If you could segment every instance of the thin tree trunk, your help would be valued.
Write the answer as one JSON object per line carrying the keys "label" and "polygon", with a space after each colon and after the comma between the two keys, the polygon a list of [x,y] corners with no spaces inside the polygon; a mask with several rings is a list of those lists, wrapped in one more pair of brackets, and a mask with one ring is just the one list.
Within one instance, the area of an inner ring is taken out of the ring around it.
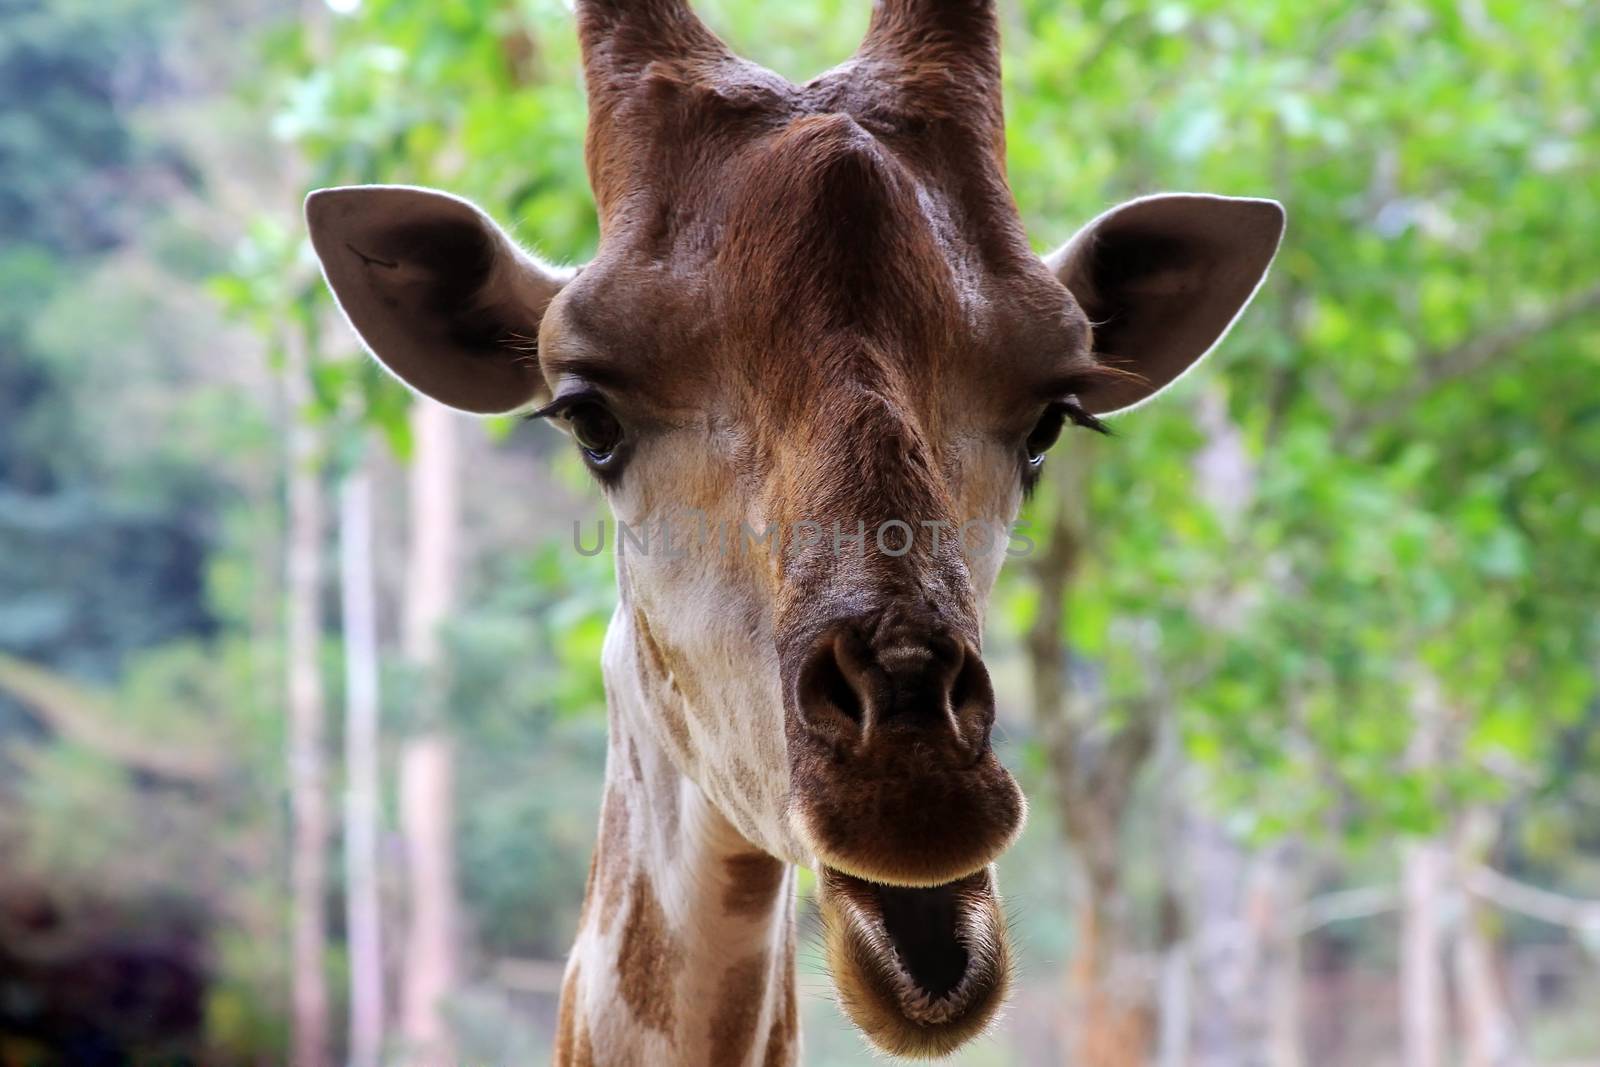
{"label": "thin tree trunk", "polygon": [[1083,894],[1077,906],[1078,943],[1068,978],[1068,1002],[1062,1038],[1080,1067],[1143,1067],[1153,1040],[1151,977],[1140,973],[1128,945],[1122,885],[1121,827],[1135,780],[1153,748],[1155,730],[1152,707],[1131,708],[1124,725],[1109,730],[1074,675],[1073,657],[1062,631],[1087,534],[1088,448],[1059,456],[1050,487],[1055,505],[1034,567],[1040,602],[1028,641],[1035,719],[1051,774],[1064,834],[1083,874]]}
{"label": "thin tree trunk", "polygon": [[1158,1024],[1156,1064],[1160,1067],[1188,1067],[1190,1052],[1190,1032],[1193,1024],[1191,963],[1187,941],[1178,940],[1169,944],[1162,953],[1160,983],[1158,994]]}
{"label": "thin tree trunk", "polygon": [[446,1006],[457,982],[457,917],[453,817],[454,767],[451,741],[442,730],[408,738],[402,753],[400,773],[400,816],[406,832],[410,928],[407,942],[402,1012],[406,1045],[415,1062],[427,1066],[455,1062]]}
{"label": "thin tree trunk", "polygon": [[1191,873],[1190,916],[1194,962],[1196,1008],[1192,1058],[1196,1067],[1265,1067],[1265,990],[1260,983],[1264,933],[1260,914],[1252,914],[1250,856],[1216,819],[1197,813],[1187,820],[1188,853]]}
{"label": "thin tree trunk", "polygon": [[1276,872],[1279,878],[1267,969],[1269,995],[1268,1044],[1271,1067],[1304,1067],[1305,1061],[1302,1010],[1302,948],[1301,933],[1295,921],[1304,904],[1305,888],[1303,873],[1286,862],[1285,868]]}
{"label": "thin tree trunk", "polygon": [[1408,844],[1402,859],[1402,885],[1403,901],[1400,968],[1402,1044],[1405,1067],[1445,1067],[1445,993],[1443,963],[1442,903],[1446,855],[1437,841],[1429,840]]}
{"label": "thin tree trunk", "polygon": [[303,413],[310,400],[310,361],[305,339],[292,327],[287,337],[284,382],[287,451],[286,584],[286,693],[288,705],[288,772],[291,814],[291,979],[292,1051],[294,1067],[321,1067],[328,1062],[329,1010],[325,971],[326,941],[325,894],[329,816],[326,796],[324,746],[325,694],[318,664],[321,627],[319,604],[323,567],[322,544],[325,505],[320,477],[321,439]]}
{"label": "thin tree trunk", "polygon": [[1524,1062],[1519,1052],[1515,1029],[1495,970],[1493,944],[1484,929],[1488,911],[1480,904],[1473,901],[1463,917],[1455,946],[1455,969],[1463,1030],[1462,1067],[1515,1067]]}
{"label": "thin tree trunk", "polygon": [[455,604],[459,514],[454,414],[437,405],[419,398],[412,419],[415,452],[410,487],[411,544],[408,564],[404,643],[407,657],[420,676],[421,700],[417,731],[405,742],[400,767],[401,820],[407,851],[409,920],[402,991],[402,1029],[406,1045],[421,1064],[454,1062],[453,1043],[445,1008],[458,983],[458,909],[456,898],[453,750],[446,725],[446,674],[439,630]]}
{"label": "thin tree trunk", "polygon": [[[1449,858],[1442,839],[1427,839],[1406,844],[1402,853],[1402,921],[1399,968],[1402,1045],[1405,1067],[1444,1067],[1446,1058],[1443,901]],[[1415,728],[1407,758],[1412,766],[1425,769],[1438,765],[1444,749],[1445,713],[1435,679],[1419,672],[1413,704]]]}
{"label": "thin tree trunk", "polygon": [[1254,852],[1244,849],[1216,820],[1203,817],[1191,818],[1187,834],[1192,862],[1191,921],[1195,983],[1194,1067],[1298,1067],[1300,1056],[1298,931],[1294,923],[1298,902],[1295,842],[1287,840]]}
{"label": "thin tree trunk", "polygon": [[1159,726],[1153,769],[1157,793],[1159,865],[1162,887],[1159,925],[1161,968],[1157,998],[1157,1027],[1155,1057],[1156,1067],[1189,1067],[1191,1060],[1195,981],[1189,924],[1185,912],[1184,897],[1190,883],[1185,863],[1186,813],[1191,804],[1188,762],[1175,716],[1168,715]]}
{"label": "thin tree trunk", "polygon": [[[1297,850],[1291,840],[1255,851],[1246,848],[1202,803],[1203,774],[1198,768],[1180,819],[1190,875],[1188,880],[1194,1005],[1193,1064],[1202,1067],[1281,1067],[1298,1061],[1298,932],[1290,928],[1297,882],[1293,869]],[[1257,499],[1258,472],[1243,433],[1231,417],[1224,392],[1214,388],[1196,396],[1195,420],[1207,443],[1194,455],[1194,487],[1233,541],[1242,543]],[[1241,609],[1237,592],[1200,586],[1193,600],[1194,615],[1207,627],[1223,634],[1239,626]]]}
{"label": "thin tree trunk", "polygon": [[373,540],[370,479],[365,468],[359,466],[346,477],[340,494],[341,582],[347,705],[345,736],[346,788],[345,821],[346,906],[350,988],[349,1067],[378,1067],[381,1057],[384,1020],[384,978],[378,869],[379,798],[380,794],[379,741],[380,706],[374,581],[371,558]]}
{"label": "thin tree trunk", "polygon": [[[1495,947],[1488,931],[1489,911],[1476,896],[1467,895],[1465,911],[1456,930],[1453,960],[1461,1026],[1463,1067],[1519,1067],[1524,1061],[1518,1046],[1516,1029],[1495,968]],[[1494,835],[1494,818],[1481,808],[1466,815],[1459,835],[1454,873],[1458,885],[1464,886],[1470,873],[1485,863]]]}
{"label": "thin tree trunk", "polygon": [[1115,895],[1092,892],[1079,908],[1079,942],[1069,984],[1074,1020],[1074,1063],[1087,1067],[1145,1067],[1152,1043],[1151,1004],[1144,980],[1127,966],[1121,923],[1114,917]]}

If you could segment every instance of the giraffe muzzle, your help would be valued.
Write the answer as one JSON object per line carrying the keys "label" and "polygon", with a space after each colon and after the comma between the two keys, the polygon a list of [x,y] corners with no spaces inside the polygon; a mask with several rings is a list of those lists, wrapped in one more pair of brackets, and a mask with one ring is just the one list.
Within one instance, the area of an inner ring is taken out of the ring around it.
{"label": "giraffe muzzle", "polygon": [[873,884],[925,888],[945,886],[981,872],[1016,838],[1026,815],[1022,793],[989,744],[995,704],[989,678],[974,643],[950,628],[889,612],[827,626],[811,639],[790,676],[786,722],[791,779],[789,814],[793,827],[823,865]]}

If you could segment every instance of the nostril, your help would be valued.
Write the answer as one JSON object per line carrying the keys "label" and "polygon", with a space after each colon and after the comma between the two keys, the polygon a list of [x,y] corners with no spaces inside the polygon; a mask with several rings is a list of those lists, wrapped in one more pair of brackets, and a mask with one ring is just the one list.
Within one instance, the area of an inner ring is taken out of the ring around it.
{"label": "nostril", "polygon": [[980,657],[969,651],[963,658],[960,668],[951,684],[949,695],[950,707],[958,731],[967,745],[975,749],[984,747],[994,716],[994,701],[992,684]]}
{"label": "nostril", "polygon": [[859,696],[845,675],[835,655],[825,655],[818,664],[818,679],[820,695],[838,711],[858,724],[863,720],[863,709]]}
{"label": "nostril", "polygon": [[955,678],[952,683],[949,696],[951,708],[959,711],[971,698],[978,681],[974,675],[971,656],[965,658]]}
{"label": "nostril", "polygon": [[842,661],[838,638],[830,637],[818,642],[800,675],[797,692],[799,708],[806,724],[814,732],[832,741],[850,741],[859,737],[864,725],[866,713],[862,695]]}

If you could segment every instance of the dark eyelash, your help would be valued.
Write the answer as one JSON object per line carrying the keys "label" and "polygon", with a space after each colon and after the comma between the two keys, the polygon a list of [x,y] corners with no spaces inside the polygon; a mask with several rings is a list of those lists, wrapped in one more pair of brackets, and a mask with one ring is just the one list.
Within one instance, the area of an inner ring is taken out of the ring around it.
{"label": "dark eyelash", "polygon": [[1039,484],[1043,468],[1042,467],[1025,467],[1022,476],[1022,489],[1023,499],[1025,503],[1033,498]]}
{"label": "dark eyelash", "polygon": [[562,417],[573,408],[585,402],[604,402],[601,394],[591,389],[583,389],[557,397],[550,403],[541,408],[524,414],[521,418],[531,421]]}
{"label": "dark eyelash", "polygon": [[1107,424],[1085,409],[1075,399],[1063,402],[1061,406],[1068,419],[1077,425],[1108,437],[1115,436],[1114,431]]}

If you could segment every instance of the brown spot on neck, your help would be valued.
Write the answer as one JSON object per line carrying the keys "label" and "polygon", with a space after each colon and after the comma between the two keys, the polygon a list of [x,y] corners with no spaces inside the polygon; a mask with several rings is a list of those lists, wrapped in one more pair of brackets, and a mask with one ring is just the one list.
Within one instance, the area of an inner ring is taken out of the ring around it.
{"label": "brown spot on neck", "polygon": [[657,701],[657,711],[671,738],[672,744],[682,753],[689,753],[693,748],[682,705],[686,698],[680,687],[680,679],[641,611],[635,610],[634,618],[641,673],[648,679],[653,679],[665,685],[670,691],[669,698]]}
{"label": "brown spot on neck", "polygon": [[785,864],[766,853],[753,852],[730,856],[723,860],[727,881],[723,894],[723,906],[729,915],[749,917],[767,916],[779,898],[784,876]]}
{"label": "brown spot on neck", "polygon": [[719,986],[717,1008],[710,1022],[710,1056],[707,1067],[743,1067],[754,1039],[767,984],[768,958],[764,949],[728,969]]}
{"label": "brown spot on neck", "polygon": [[578,994],[580,966],[575,960],[568,970],[561,989],[558,1015],[556,1043],[554,1053],[554,1067],[579,1067],[575,1055],[578,1028],[576,1003]]}
{"label": "brown spot on neck", "polygon": [[650,882],[643,872],[637,872],[631,884],[629,908],[623,930],[617,966],[619,990],[623,1000],[641,1026],[670,1034],[674,1025],[676,983],[683,964],[683,953],[668,925],[667,919]]}
{"label": "brown spot on neck", "polygon": [[577,1035],[570,1067],[595,1067],[595,1059],[587,1020],[580,1018],[577,1022]]}
{"label": "brown spot on neck", "polygon": [[636,745],[631,737],[626,740],[627,757],[629,762],[631,772],[634,780],[641,783],[645,780]]}
{"label": "brown spot on neck", "polygon": [[[602,933],[610,929],[622,902],[630,865],[629,808],[627,797],[615,788],[607,790],[603,803],[600,833],[593,862],[590,893],[599,897],[599,922]],[[590,901],[586,900],[584,910],[589,911]]]}
{"label": "brown spot on neck", "polygon": [[786,941],[784,961],[780,976],[782,984],[781,1003],[777,1007],[767,1040],[767,1044],[762,1067],[789,1067],[794,1061],[793,1052],[798,1034],[798,1011],[795,970],[795,937],[792,928]]}

